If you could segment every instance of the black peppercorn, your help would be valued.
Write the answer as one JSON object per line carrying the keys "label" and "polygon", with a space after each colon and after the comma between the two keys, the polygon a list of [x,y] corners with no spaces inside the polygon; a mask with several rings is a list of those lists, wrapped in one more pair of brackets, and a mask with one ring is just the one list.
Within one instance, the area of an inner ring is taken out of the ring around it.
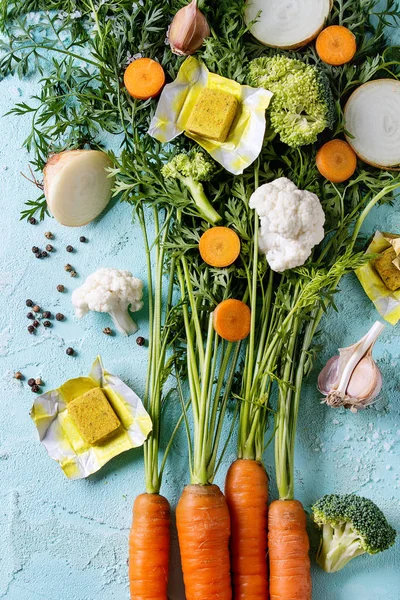
{"label": "black peppercorn", "polygon": [[66,354],[70,356],[74,355],[74,353],[75,353],[73,348],[69,347],[66,350]]}
{"label": "black peppercorn", "polygon": [[37,246],[33,246],[32,249],[31,249],[34,254],[39,253],[40,251],[40,250]]}
{"label": "black peppercorn", "polygon": [[56,320],[59,321],[63,321],[65,317],[64,316],[62,313],[57,313],[56,316]]}
{"label": "black peppercorn", "polygon": [[39,327],[40,323],[38,320],[34,320],[32,324],[35,328]]}
{"label": "black peppercorn", "polygon": [[103,329],[103,333],[110,336],[114,334],[113,333],[111,329],[112,328],[107,327]]}
{"label": "black peppercorn", "polygon": [[51,252],[55,249],[54,248],[51,244],[47,244],[49,245],[46,245],[46,251]]}
{"label": "black peppercorn", "polygon": [[28,382],[27,382],[30,387],[33,387],[31,386],[35,385],[35,379],[33,378],[28,379]]}
{"label": "black peppercorn", "polygon": [[29,222],[31,225],[35,225],[37,224],[37,220],[33,217],[32,216],[29,220]]}
{"label": "black peppercorn", "polygon": [[26,302],[26,306],[31,307],[33,306],[33,301],[29,299],[27,299]]}
{"label": "black peppercorn", "polygon": [[143,346],[145,343],[145,338],[141,336],[140,336],[136,338],[136,342],[139,346]]}
{"label": "black peppercorn", "polygon": [[75,270],[73,270],[70,272],[70,276],[73,277],[77,277],[78,274],[77,273]]}
{"label": "black peppercorn", "polygon": [[32,312],[28,312],[26,316],[27,316],[28,319],[33,320],[35,317],[33,313]]}
{"label": "black peppercorn", "polygon": [[38,259],[42,258],[42,254],[43,253],[39,252],[35,254],[35,257]]}
{"label": "black peppercorn", "polygon": [[29,327],[28,325],[28,329],[27,327],[29,333],[32,334],[35,332],[35,326],[34,328],[31,324]]}
{"label": "black peppercorn", "polygon": [[70,253],[72,253],[74,250],[73,246],[69,245],[66,247],[66,251]]}
{"label": "black peppercorn", "polygon": [[81,236],[79,239],[79,240],[81,243],[85,243],[87,242],[87,238],[85,236]]}
{"label": "black peppercorn", "polygon": [[46,328],[51,327],[51,322],[47,320],[43,322],[44,327]]}
{"label": "black peppercorn", "polygon": [[31,388],[32,392],[37,393],[41,390],[40,389],[39,386],[35,383]]}
{"label": "black peppercorn", "polygon": [[49,311],[44,311],[42,314],[43,318],[47,319],[51,318],[51,312]]}
{"label": "black peppercorn", "polygon": [[47,239],[53,239],[54,236],[53,235],[51,232],[45,232],[45,234],[44,234]]}
{"label": "black peppercorn", "polygon": [[64,267],[64,270],[68,272],[71,272],[73,269],[72,265],[71,265],[67,263]]}
{"label": "black peppercorn", "polygon": [[48,252],[46,251],[42,251],[41,253],[41,257],[43,258],[48,257]]}
{"label": "black peppercorn", "polygon": [[57,286],[57,291],[62,293],[63,291],[64,293],[65,289],[64,285],[60,284],[58,285]]}

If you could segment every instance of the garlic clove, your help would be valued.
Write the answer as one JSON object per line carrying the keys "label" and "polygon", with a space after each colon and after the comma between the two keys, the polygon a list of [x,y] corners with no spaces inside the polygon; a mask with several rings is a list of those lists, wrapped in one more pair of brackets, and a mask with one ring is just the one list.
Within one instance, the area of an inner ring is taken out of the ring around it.
{"label": "garlic clove", "polygon": [[328,395],[337,381],[338,377],[339,361],[340,356],[333,356],[327,363],[319,375],[318,380],[317,386],[320,392],[325,395]]}
{"label": "garlic clove", "polygon": [[210,35],[210,29],[207,21],[204,15],[197,7],[197,0],[192,0],[192,2],[178,11],[175,16],[171,24],[167,35],[172,51],[176,54],[183,56],[187,56],[193,54],[202,46],[204,39]]}
{"label": "garlic clove", "polygon": [[354,398],[363,399],[370,398],[377,388],[377,379],[379,371],[376,366],[371,356],[367,356],[360,361],[353,372],[346,391],[347,395]]}

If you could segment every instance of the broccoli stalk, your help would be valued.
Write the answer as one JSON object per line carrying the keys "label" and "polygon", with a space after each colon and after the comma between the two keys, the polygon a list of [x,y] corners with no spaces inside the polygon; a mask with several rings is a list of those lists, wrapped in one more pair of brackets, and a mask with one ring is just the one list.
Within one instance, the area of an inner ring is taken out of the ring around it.
{"label": "broccoli stalk", "polygon": [[316,67],[282,55],[277,55],[270,57],[261,57],[250,62],[248,83],[256,87],[263,87],[274,93],[269,108],[269,115],[272,129],[280,136],[281,141],[292,147],[298,147],[316,142],[319,134],[327,128],[333,128],[336,117],[336,108],[328,80],[324,73]]}
{"label": "broccoli stalk", "polygon": [[353,494],[343,495],[332,494],[324,496],[312,507],[315,522],[322,530],[321,542],[317,554],[317,562],[326,572],[330,573],[339,571],[354,558],[366,553],[371,555],[384,551],[394,544],[396,533],[394,529],[390,526],[381,510],[370,500]]}
{"label": "broccoli stalk", "polygon": [[189,154],[181,153],[174,156],[162,169],[162,175],[167,179],[176,179],[182,183],[189,191],[195,203],[203,217],[212,224],[218,222],[221,218],[217,211],[214,209],[205,194],[203,186],[201,182],[210,180],[215,171],[215,163],[209,159],[201,152],[196,151]]}

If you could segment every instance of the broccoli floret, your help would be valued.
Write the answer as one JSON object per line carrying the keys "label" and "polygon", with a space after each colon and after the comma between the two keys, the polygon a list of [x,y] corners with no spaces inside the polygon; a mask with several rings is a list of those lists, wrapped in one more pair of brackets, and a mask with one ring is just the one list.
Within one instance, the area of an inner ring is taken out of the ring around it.
{"label": "broccoli floret", "polygon": [[315,522],[322,530],[322,536],[317,555],[317,562],[327,573],[336,572],[343,568],[350,560],[365,553],[374,554],[384,551],[394,544],[396,536],[396,532],[388,523],[385,516],[375,503],[368,499],[352,494],[342,495],[332,494],[322,497],[312,508]]}
{"label": "broccoli floret", "polygon": [[253,60],[249,67],[249,84],[258,87],[263,87],[269,90],[274,94],[270,103],[269,112],[272,129],[280,135],[281,141],[292,147],[297,147],[315,142],[319,133],[328,128],[333,128],[336,116],[335,104],[327,76],[316,67],[282,55],[270,57],[263,57]]}
{"label": "broccoli floret", "polygon": [[212,206],[206,196],[201,182],[210,180],[214,174],[216,169],[215,163],[207,157],[202,152],[194,151],[189,154],[181,153],[174,156],[162,169],[162,174],[166,179],[170,178],[174,178],[178,180],[189,189],[194,201],[202,214],[210,223],[214,224],[222,218],[220,216]]}

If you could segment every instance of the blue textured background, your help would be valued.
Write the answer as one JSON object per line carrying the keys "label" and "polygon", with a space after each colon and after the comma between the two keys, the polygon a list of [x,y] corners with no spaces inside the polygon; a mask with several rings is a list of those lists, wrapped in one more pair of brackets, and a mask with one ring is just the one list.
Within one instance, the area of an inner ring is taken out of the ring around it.
{"label": "blue textured background", "polygon": [[[28,119],[0,118],[0,188],[1,192],[0,293],[0,600],[127,600],[127,539],[134,496],[144,489],[140,449],[121,455],[88,480],[69,482],[39,443],[29,412],[34,397],[25,380],[41,376],[48,391],[68,378],[87,373],[96,355],[101,352],[106,367],[142,394],[148,350],[136,346],[134,338],[106,337],[101,329],[109,324],[107,315],[91,314],[78,323],[74,317],[70,298],[73,287],[80,285],[86,276],[100,266],[124,267],[145,280],[145,268],[140,231],[132,224],[129,206],[115,205],[104,217],[80,230],[63,228],[50,218],[35,227],[18,220],[22,204],[37,192],[19,173],[27,170],[29,156],[21,147],[29,127]],[[347,277],[337,298],[338,313],[332,312],[324,319],[320,341],[323,347],[304,393],[300,417],[296,460],[297,470],[297,496],[308,509],[313,501],[327,492],[358,492],[376,501],[398,529],[400,521],[400,412],[398,368],[400,352],[399,327],[388,327],[375,346],[375,356],[383,372],[384,386],[380,400],[371,408],[357,415],[321,406],[315,387],[317,373],[339,346],[349,345],[363,335],[378,317],[353,275]],[[339,574],[329,576],[313,565],[314,600],[398,600],[400,596],[399,545],[376,557],[360,557]],[[187,478],[185,438],[177,438],[172,459],[168,464],[163,491],[174,505]],[[31,298],[45,309],[66,314],[67,320],[31,337],[27,332],[25,298]],[[37,80],[20,81],[10,77],[0,83],[0,115],[12,108],[16,101],[26,101],[38,88]],[[368,235],[377,228],[400,233],[400,211],[397,205],[374,210],[363,230]],[[56,252],[44,260],[36,260],[30,249],[34,245],[45,247],[44,231],[52,230]],[[216,481],[221,485],[228,463],[236,457],[233,441]],[[172,600],[183,600],[178,573],[174,568]],[[81,278],[72,280],[62,268],[67,261],[73,264]],[[146,308],[137,315],[142,335],[146,336]],[[273,475],[273,449],[266,453],[267,470]],[[77,357],[69,358],[64,349],[71,344],[77,351]],[[12,377],[18,369],[26,376],[22,383]],[[56,286],[62,282],[67,288],[66,294],[57,293]],[[77,249],[71,256],[64,249],[70,243]],[[78,242],[83,233],[89,240],[86,245]],[[276,496],[272,482],[271,496]]]}

